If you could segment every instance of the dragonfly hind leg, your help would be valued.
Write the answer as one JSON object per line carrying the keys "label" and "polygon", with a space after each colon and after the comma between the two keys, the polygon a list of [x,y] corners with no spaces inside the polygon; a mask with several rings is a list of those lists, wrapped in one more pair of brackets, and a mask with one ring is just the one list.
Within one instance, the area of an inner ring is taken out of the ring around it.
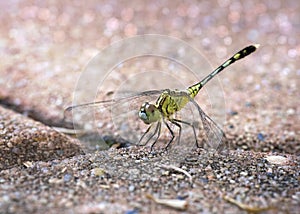
{"label": "dragonfly hind leg", "polygon": [[[168,129],[171,135],[172,136],[167,145],[165,148],[166,151],[171,143],[172,143],[175,136],[174,133],[168,124],[164,119],[163,121],[164,123]],[[176,123],[177,122],[173,123],[170,119],[170,123],[171,122],[175,125],[179,127],[181,133],[181,128],[180,124]]]}
{"label": "dragonfly hind leg", "polygon": [[196,132],[194,124],[184,121],[177,119],[172,119],[171,122],[176,125],[180,127],[179,132],[178,142],[180,142],[181,132],[181,127],[179,123],[180,123],[190,126],[193,130],[195,141],[197,148],[201,148],[200,147],[198,143]]}

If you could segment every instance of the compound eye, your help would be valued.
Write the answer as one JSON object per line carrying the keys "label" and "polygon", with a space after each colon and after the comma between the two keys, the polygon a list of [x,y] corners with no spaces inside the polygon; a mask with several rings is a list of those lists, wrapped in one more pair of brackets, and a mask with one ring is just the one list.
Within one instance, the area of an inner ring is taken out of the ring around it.
{"label": "compound eye", "polygon": [[147,102],[145,102],[141,107],[139,111],[139,117],[143,120],[147,120],[148,116],[147,115],[147,110],[149,107],[149,103]]}
{"label": "compound eye", "polygon": [[139,118],[141,118],[143,120],[147,120],[148,118],[147,117],[147,113],[146,115],[145,111],[140,111],[139,114]]}

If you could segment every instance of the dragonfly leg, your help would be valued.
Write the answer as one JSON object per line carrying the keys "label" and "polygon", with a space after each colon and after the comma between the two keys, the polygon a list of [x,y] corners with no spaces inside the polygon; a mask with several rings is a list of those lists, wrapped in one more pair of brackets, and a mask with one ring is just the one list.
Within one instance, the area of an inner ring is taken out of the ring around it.
{"label": "dragonfly leg", "polygon": [[[182,123],[187,125],[191,127],[192,127],[194,135],[195,141],[197,148],[201,148],[200,147],[198,143],[196,132],[194,124],[184,121],[178,119],[174,119],[171,121],[174,125],[175,124],[174,122],[178,123]],[[181,133],[181,129],[180,127],[179,136],[179,140],[180,138]]]}
{"label": "dragonfly leg", "polygon": [[145,144],[140,144],[140,143],[143,139],[147,133],[148,133],[152,126],[152,124],[151,124],[144,133],[141,137],[138,143],[138,144],[142,146],[146,145],[148,141],[147,140]]}
{"label": "dragonfly leg", "polygon": [[174,119],[170,120],[171,123],[175,125],[179,128],[178,140],[178,144],[180,141],[182,128],[180,124],[177,122],[181,122],[181,121]]}
{"label": "dragonfly leg", "polygon": [[[175,136],[174,133],[170,127],[167,122],[164,121],[164,123],[168,129],[171,135],[172,136],[170,140],[165,148],[166,151],[171,143],[172,143]],[[178,124],[177,124],[177,125],[181,126]]]}
{"label": "dragonfly leg", "polygon": [[[145,132],[141,137],[139,141],[139,145],[142,146],[143,146],[147,145],[150,140],[152,139],[155,134],[159,133],[158,136],[161,134],[160,133],[160,128],[161,130],[160,126],[161,127],[160,123],[161,122],[157,123],[155,130],[150,136],[144,144],[140,144],[140,143],[146,135],[148,133],[149,133],[150,130],[153,124],[150,125]],[[155,141],[156,142],[158,138],[158,137],[157,137]]]}
{"label": "dragonfly leg", "polygon": [[148,142],[149,141],[157,132],[157,136],[155,140],[151,146],[150,152],[152,152],[154,146],[158,140],[159,137],[161,132],[161,122],[158,122],[156,129],[154,133],[151,137],[150,139],[148,139],[147,144]]}

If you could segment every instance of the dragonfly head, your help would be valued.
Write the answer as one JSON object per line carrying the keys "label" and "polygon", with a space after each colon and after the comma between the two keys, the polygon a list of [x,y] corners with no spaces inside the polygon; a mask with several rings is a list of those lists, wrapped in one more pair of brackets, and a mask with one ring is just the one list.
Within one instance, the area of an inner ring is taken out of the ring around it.
{"label": "dragonfly head", "polygon": [[147,102],[145,102],[141,107],[139,111],[139,118],[146,124],[150,124],[157,121],[161,118],[161,114],[160,112],[155,105],[151,104],[150,104]]}

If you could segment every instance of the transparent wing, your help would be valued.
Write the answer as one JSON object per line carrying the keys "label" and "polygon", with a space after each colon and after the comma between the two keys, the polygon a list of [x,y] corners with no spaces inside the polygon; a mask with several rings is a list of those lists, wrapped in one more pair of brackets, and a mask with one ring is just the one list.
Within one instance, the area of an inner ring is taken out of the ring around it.
{"label": "transparent wing", "polygon": [[223,148],[223,143],[225,139],[225,135],[221,128],[207,115],[205,113],[194,99],[190,99],[191,103],[196,107],[198,112],[201,119],[202,125],[203,130],[200,130],[200,136],[204,138],[205,142],[203,143],[205,143],[204,147],[208,146],[208,149],[219,150]]}
{"label": "transparent wing", "polygon": [[123,95],[113,99],[83,104],[69,107],[65,110],[64,115],[65,121],[68,123],[72,122],[74,129],[78,131],[78,133],[89,133],[93,133],[99,136],[117,136],[127,140],[132,143],[137,143],[140,136],[147,127],[138,117],[138,112],[141,105],[145,102],[154,102],[164,90],[152,90],[139,93],[129,94],[128,92],[126,96]]}

